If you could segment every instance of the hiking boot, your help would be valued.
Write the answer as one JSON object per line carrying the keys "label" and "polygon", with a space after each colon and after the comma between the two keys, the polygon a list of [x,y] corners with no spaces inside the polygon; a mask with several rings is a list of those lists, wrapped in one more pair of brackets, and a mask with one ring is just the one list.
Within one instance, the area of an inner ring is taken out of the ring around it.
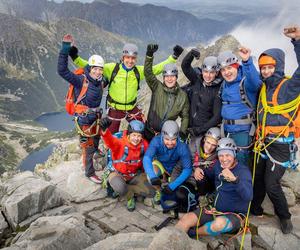
{"label": "hiking boot", "polygon": [[280,223],[281,229],[283,233],[283,234],[287,234],[291,233],[293,229],[293,225],[290,219],[280,219]]}
{"label": "hiking boot", "polygon": [[133,197],[127,201],[127,207],[128,211],[132,212],[133,211],[135,210],[135,198]]}
{"label": "hiking boot", "polygon": [[88,179],[97,184],[101,184],[102,182],[102,180],[96,175],[94,175],[87,178],[90,178]]}
{"label": "hiking boot", "polygon": [[155,195],[153,199],[153,203],[156,205],[158,205],[162,202],[160,201],[161,199],[161,192],[158,190],[157,190]]}

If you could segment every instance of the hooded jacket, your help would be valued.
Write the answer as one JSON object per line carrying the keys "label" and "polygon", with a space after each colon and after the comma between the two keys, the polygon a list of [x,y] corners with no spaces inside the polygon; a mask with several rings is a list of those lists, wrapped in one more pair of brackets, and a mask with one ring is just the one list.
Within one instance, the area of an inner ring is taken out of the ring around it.
{"label": "hooded jacket", "polygon": [[[294,51],[295,51],[298,64],[298,67],[294,73],[291,78],[284,82],[279,91],[277,101],[278,99],[278,104],[283,104],[293,100],[299,96],[300,92],[300,40],[296,41],[292,39],[292,43],[294,46]],[[270,56],[276,60],[275,71],[272,76],[271,76],[266,79],[262,79],[266,85],[266,89],[267,101],[271,101],[275,90],[279,84],[285,77],[284,69],[285,65],[285,55],[282,50],[277,48],[272,48],[274,49],[269,49],[263,52],[260,56],[266,55]],[[267,113],[266,126],[283,126],[287,124],[289,120],[281,115]],[[263,110],[259,114],[259,119],[261,122],[263,115]],[[259,107],[259,111],[262,104],[260,102]],[[294,113],[292,111],[290,115]]]}
{"label": "hooded jacket", "polygon": [[[84,69],[84,75],[77,75],[72,72],[68,69],[68,55],[62,51],[59,54],[57,70],[58,74],[64,79],[74,86],[75,99],[79,96],[82,86],[83,86],[84,76],[85,75],[89,84],[88,83],[88,88],[85,96],[80,103],[89,107],[90,108],[96,108],[100,106],[101,101],[103,93],[103,78],[98,79],[96,80],[91,77],[89,73],[90,71],[90,66],[86,65]],[[85,116],[82,116],[76,113],[75,116],[78,116],[78,121],[79,125],[91,125],[96,119],[96,114],[89,114]]]}
{"label": "hooded jacket", "polygon": [[189,116],[189,123],[188,127],[192,130],[192,134],[195,136],[202,136],[209,128],[217,126],[221,121],[221,108],[222,104],[219,95],[220,84],[223,80],[221,76],[217,75],[216,79],[212,82],[211,86],[206,86],[203,79],[201,69],[200,71],[200,75],[196,73],[196,72],[191,65],[194,57],[190,51],[184,58],[181,65],[183,72],[190,82],[191,83],[181,88],[187,93],[190,105]]}

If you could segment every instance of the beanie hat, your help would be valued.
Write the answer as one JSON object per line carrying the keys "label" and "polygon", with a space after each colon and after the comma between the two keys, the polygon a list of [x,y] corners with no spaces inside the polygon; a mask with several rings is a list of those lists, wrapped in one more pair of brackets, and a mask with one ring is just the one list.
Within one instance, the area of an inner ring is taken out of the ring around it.
{"label": "beanie hat", "polygon": [[219,156],[223,154],[227,154],[231,155],[235,158],[236,156],[236,152],[232,150],[228,149],[221,149],[223,150],[219,150],[217,154],[219,155],[217,156]]}
{"label": "beanie hat", "polygon": [[268,55],[264,55],[260,57],[258,63],[260,68],[265,65],[274,65],[275,67],[276,63],[276,60],[272,57]]}

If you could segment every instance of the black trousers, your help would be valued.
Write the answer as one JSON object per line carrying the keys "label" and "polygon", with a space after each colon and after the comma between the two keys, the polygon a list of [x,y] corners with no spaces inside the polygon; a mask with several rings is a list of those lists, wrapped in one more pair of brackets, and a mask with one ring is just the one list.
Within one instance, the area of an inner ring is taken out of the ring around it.
{"label": "black trousers", "polygon": [[[286,168],[276,164],[273,171],[273,162],[269,159],[263,159],[260,155],[260,158],[256,168],[254,184],[254,195],[253,200],[251,204],[251,213],[255,215],[263,215],[263,209],[261,205],[264,199],[266,194],[267,194],[273,204],[275,213],[280,219],[288,219],[292,216],[289,212],[287,201],[281,186],[280,181],[285,172]],[[288,144],[280,143],[272,143],[267,149],[268,151],[274,159],[280,162],[284,162],[290,160],[290,153]],[[266,152],[261,152],[264,154]]]}

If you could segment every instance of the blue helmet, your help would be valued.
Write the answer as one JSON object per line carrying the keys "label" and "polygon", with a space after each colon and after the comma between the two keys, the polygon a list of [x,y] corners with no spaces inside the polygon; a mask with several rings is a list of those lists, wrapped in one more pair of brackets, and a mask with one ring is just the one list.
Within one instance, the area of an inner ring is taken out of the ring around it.
{"label": "blue helmet", "polygon": [[128,132],[127,133],[129,134],[134,132],[137,133],[143,134],[144,132],[144,123],[138,120],[132,120],[128,125],[128,130],[127,128]]}

